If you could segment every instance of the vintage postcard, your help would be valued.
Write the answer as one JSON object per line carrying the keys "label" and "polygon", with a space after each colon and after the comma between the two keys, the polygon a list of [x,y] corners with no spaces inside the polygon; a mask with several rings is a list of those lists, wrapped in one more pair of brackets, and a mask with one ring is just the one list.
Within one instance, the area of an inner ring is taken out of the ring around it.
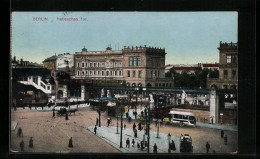
{"label": "vintage postcard", "polygon": [[238,12],[227,12],[78,12],[18,12],[11,12],[11,67],[10,142],[10,153],[18,154],[29,153],[103,153],[120,154],[133,153],[144,154],[148,153],[167,154],[236,154],[238,150],[238,112],[239,108],[238,93]]}

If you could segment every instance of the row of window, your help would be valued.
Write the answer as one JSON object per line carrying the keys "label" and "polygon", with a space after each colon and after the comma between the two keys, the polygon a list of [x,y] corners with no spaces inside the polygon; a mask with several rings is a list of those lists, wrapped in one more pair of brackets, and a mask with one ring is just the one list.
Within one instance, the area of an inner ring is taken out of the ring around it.
{"label": "row of window", "polygon": [[[236,70],[232,70],[232,74],[231,79],[235,79],[236,77]],[[228,79],[228,70],[224,70],[223,74],[224,72],[224,79]]]}
{"label": "row of window", "polygon": [[77,67],[87,68],[90,67],[104,67],[108,68],[117,67],[122,67],[122,62],[78,62],[77,65]]}
{"label": "row of window", "polygon": [[141,66],[141,57],[129,57],[129,66]]}
{"label": "row of window", "polygon": [[[136,76],[137,72],[137,71],[133,70],[135,71],[132,71],[132,77],[136,77],[137,75]],[[143,77],[142,76],[142,71],[138,71],[138,79],[139,78]],[[127,73],[127,77],[131,77],[131,71],[128,70]]]}
{"label": "row of window", "polygon": [[87,71],[88,70],[84,71],[77,71],[77,76],[122,76],[122,71],[91,71],[93,70]]}
{"label": "row of window", "polygon": [[172,87],[172,83],[168,84],[169,83],[155,83],[155,87],[169,87],[167,86]]}

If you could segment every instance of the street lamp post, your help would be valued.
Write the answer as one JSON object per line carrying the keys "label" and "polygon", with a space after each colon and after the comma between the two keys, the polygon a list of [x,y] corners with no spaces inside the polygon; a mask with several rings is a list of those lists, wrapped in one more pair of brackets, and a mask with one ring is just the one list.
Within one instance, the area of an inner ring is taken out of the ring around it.
{"label": "street lamp post", "polygon": [[122,148],[122,131],[123,127],[122,118],[123,113],[122,115],[122,105],[124,103],[124,99],[122,104],[121,101],[120,103],[121,117],[121,127],[120,140],[120,148]]}
{"label": "street lamp post", "polygon": [[115,134],[118,134],[118,123],[119,125],[118,120],[118,109],[116,107],[116,111],[117,121],[117,133]]}
{"label": "street lamp post", "polygon": [[78,108],[78,99],[79,93],[79,89],[77,89],[77,110]]}
{"label": "street lamp post", "polygon": [[169,143],[168,153],[171,153],[170,145],[170,141],[171,137],[170,132],[167,137],[168,137],[168,145]]}
{"label": "street lamp post", "polygon": [[147,130],[147,137],[148,143],[147,152],[149,155],[149,148],[150,134],[150,105],[148,105],[148,113],[147,111],[148,117]]}

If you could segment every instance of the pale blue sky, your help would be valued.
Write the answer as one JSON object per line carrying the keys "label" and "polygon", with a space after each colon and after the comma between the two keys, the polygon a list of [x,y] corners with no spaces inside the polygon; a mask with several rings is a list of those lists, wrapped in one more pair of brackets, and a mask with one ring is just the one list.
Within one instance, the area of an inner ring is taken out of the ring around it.
{"label": "pale blue sky", "polygon": [[[217,48],[220,41],[227,42],[237,42],[237,12],[66,12],[15,12],[12,14],[11,31],[11,53],[20,59],[22,56],[24,60],[41,63],[44,59],[53,55],[68,52],[72,54],[81,50],[84,46],[90,51],[103,51],[109,44],[115,50],[121,49],[125,46],[149,46],[165,48],[166,52],[166,64],[189,64],[218,62],[218,52]],[[78,21],[58,21],[57,18],[78,18]],[[33,17],[46,17],[48,21],[35,21]],[[86,19],[86,21],[80,21],[81,17]]]}

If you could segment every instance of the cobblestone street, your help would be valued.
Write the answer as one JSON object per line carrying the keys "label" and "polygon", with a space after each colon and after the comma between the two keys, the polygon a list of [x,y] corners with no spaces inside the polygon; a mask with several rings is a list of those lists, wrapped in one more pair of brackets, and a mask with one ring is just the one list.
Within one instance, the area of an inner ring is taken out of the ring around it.
{"label": "cobblestone street", "polygon": [[[66,153],[70,152],[83,153],[111,153],[134,152],[138,152],[134,150],[126,151],[121,151],[114,145],[104,139],[108,135],[115,134],[117,122],[116,118],[112,118],[112,122],[109,128],[107,125],[107,113],[101,113],[101,123],[102,127],[97,128],[104,138],[100,138],[91,131],[96,123],[96,118],[98,118],[98,113],[88,108],[79,108],[75,115],[73,114],[69,116],[69,120],[65,120],[64,116],[52,118],[52,111],[46,110],[40,110],[36,111],[30,110],[21,110],[11,111],[11,121],[16,121],[17,123],[15,130],[10,132],[11,138],[11,151],[13,152],[20,151],[19,143],[23,140],[25,144],[24,149],[25,152],[31,152]],[[220,137],[220,129],[214,129],[198,127],[194,128],[164,125],[159,129],[161,139],[160,144],[157,140],[158,152],[165,153],[168,151],[161,145],[168,141],[163,138],[163,136],[169,133],[172,135],[172,139],[178,139],[181,134],[188,134],[192,137],[193,143],[193,153],[206,153],[206,142],[210,142],[210,153],[212,153],[214,149],[216,153],[232,153],[237,151],[237,131],[224,131],[228,138],[228,144],[224,146],[224,139]],[[124,119],[124,122],[127,130],[123,130],[123,133],[127,131],[133,136],[132,131],[132,126],[135,121],[134,120],[130,123]],[[17,132],[19,127],[22,127],[24,137],[17,137]],[[157,129],[154,124],[151,124],[151,134],[156,134]],[[32,136],[34,141],[34,147],[29,149],[29,140]],[[72,137],[73,143],[73,148],[68,147],[70,137]],[[119,137],[112,140],[119,145]],[[104,130],[110,130],[101,132],[100,131],[101,128]],[[123,140],[123,147],[125,147],[125,140]],[[140,138],[141,132],[137,134]],[[176,148],[178,149],[178,143],[176,143]],[[151,147],[149,152],[153,152]],[[152,147],[153,142],[149,143]],[[155,142],[155,139],[150,140]],[[119,120],[119,127],[120,125],[120,118]],[[176,153],[180,151],[177,149]],[[151,135],[152,138],[155,135]],[[120,133],[120,126],[119,131]]]}

